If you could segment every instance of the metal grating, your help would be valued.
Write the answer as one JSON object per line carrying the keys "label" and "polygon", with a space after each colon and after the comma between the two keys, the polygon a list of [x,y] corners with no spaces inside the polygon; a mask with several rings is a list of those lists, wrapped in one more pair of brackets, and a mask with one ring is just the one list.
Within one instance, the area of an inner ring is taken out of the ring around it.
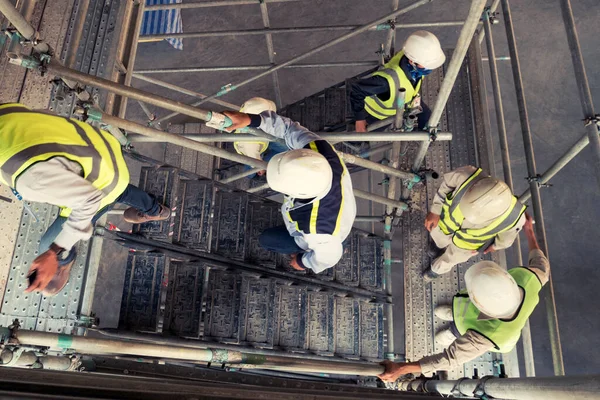
{"label": "metal grating", "polygon": [[335,350],[334,345],[334,328],[333,324],[335,312],[334,301],[334,296],[327,293],[317,292],[309,292],[308,297],[308,311],[309,315],[308,320],[308,346],[310,350],[318,354],[325,355],[333,355]]}
{"label": "metal grating", "polygon": [[211,181],[198,181],[182,180],[180,183],[180,192],[175,210],[176,210],[173,241],[179,244],[192,248],[206,251],[210,251],[210,237],[212,222],[212,213],[213,185]]}
{"label": "metal grating", "polygon": [[335,300],[335,353],[346,358],[355,359],[360,359],[360,354],[360,318],[359,301],[355,299],[336,297]]}
{"label": "metal grating", "polygon": [[165,285],[168,274],[168,261],[164,255],[155,254],[131,253],[128,258],[124,286],[119,323],[119,328],[137,331],[146,331],[157,332],[162,330],[162,317],[160,307],[162,294],[166,291]]}
{"label": "metal grating", "polygon": [[283,349],[297,351],[301,351],[308,348],[307,322],[305,318],[307,311],[308,293],[305,287],[285,285],[277,285],[277,289],[275,298],[276,322],[274,344]]}
{"label": "metal grating", "polygon": [[172,261],[169,268],[168,289],[166,300],[165,319],[165,326],[164,331],[178,336],[199,337],[201,333],[200,328],[203,303],[203,289],[206,276],[208,269],[199,264],[189,264],[180,262]]}
{"label": "metal grating", "polygon": [[383,344],[384,328],[383,305],[361,301],[360,304],[360,354],[361,358],[371,360],[381,360],[383,357]]}
{"label": "metal grating", "polygon": [[246,236],[245,232],[248,207],[248,194],[244,192],[236,192],[220,186],[215,192],[215,205],[214,216],[215,222],[213,228],[217,230],[213,234],[213,248],[216,253],[225,255],[229,258],[236,259],[243,259],[245,254],[245,247]]}
{"label": "metal grating", "polygon": [[205,336],[226,343],[239,343],[240,338],[239,334],[240,310],[241,276],[232,272],[220,271],[215,270],[210,272],[207,297],[205,331]]}
{"label": "metal grating", "polygon": [[246,260],[258,265],[275,268],[281,257],[276,253],[263,249],[258,242],[259,235],[263,230],[280,225],[281,223],[280,205],[273,202],[267,202],[257,197],[250,197],[248,214],[247,235],[247,243]]}
{"label": "metal grating", "polygon": [[242,282],[241,296],[240,319],[241,323],[240,334],[241,341],[250,342],[254,347],[268,348],[272,348],[274,339],[274,315],[278,314],[276,307],[275,298],[276,286],[274,281],[269,279],[260,279],[252,277],[244,276]]}

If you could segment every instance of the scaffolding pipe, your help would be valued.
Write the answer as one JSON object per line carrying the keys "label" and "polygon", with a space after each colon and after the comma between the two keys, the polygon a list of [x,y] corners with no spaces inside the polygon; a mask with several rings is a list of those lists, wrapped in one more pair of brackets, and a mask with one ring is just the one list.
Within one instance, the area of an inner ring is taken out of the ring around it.
{"label": "scaffolding pipe", "polygon": [[[192,72],[192,73],[205,72],[241,71],[253,71],[267,70],[273,67],[273,65],[238,65],[234,66],[195,67],[179,68],[170,68],[148,69],[137,70],[133,73],[138,75],[145,74],[181,73]],[[294,64],[285,66],[284,69],[297,68],[311,68],[334,67],[374,67],[379,65],[378,61],[347,61],[345,62],[331,62],[321,63],[299,64]],[[210,99],[207,101],[211,101],[215,99]]]}
{"label": "scaffolding pipe", "polygon": [[600,375],[589,375],[583,376],[516,378],[509,378],[485,377],[481,379],[441,380],[427,380],[423,386],[424,390],[429,393],[436,393],[442,395],[451,395],[456,396],[456,391],[465,396],[472,397],[475,391],[479,390],[478,398],[490,398],[522,400],[570,400],[574,399],[581,400],[598,400],[600,389]]}
{"label": "scaffolding pipe", "polygon": [[[277,72],[272,73],[272,77],[275,93],[275,97],[277,109],[281,109],[283,106],[281,95],[281,92],[278,74]],[[269,32],[265,34],[269,62],[271,65],[275,65],[275,52],[273,42],[272,34],[273,33]],[[270,31],[270,23],[268,11],[267,4],[263,2],[260,2],[261,18],[262,16],[263,25],[265,29]]]}
{"label": "scaffolding pipe", "polygon": [[[359,28],[363,25],[340,25],[336,26],[321,26],[299,27],[275,28],[270,28],[266,26],[262,29],[232,30],[216,31],[161,34],[147,35],[141,35],[139,42],[152,42],[172,38],[180,39],[189,38],[208,38],[212,37],[241,36],[264,35],[310,32],[341,31],[346,31]],[[408,29],[436,27],[462,26],[465,21],[439,21],[441,22],[419,23],[394,24],[394,28],[410,28]],[[369,31],[388,31],[393,32],[392,25],[388,22],[384,22],[366,29]]]}
{"label": "scaffolding pipe", "polygon": [[377,195],[357,189],[354,189],[354,193],[355,197],[360,198],[366,200],[372,201],[404,211],[406,211],[409,209],[408,205],[404,202],[387,198],[382,196]]}
{"label": "scaffolding pipe", "polygon": [[[229,92],[237,89],[287,66],[309,57],[328,48],[367,31],[372,26],[380,24],[385,22],[392,18],[406,13],[422,5],[432,2],[434,0],[418,0],[410,5],[399,10],[394,11],[383,16],[349,32],[335,39],[325,43],[309,51],[295,57],[285,62],[272,67],[269,69],[243,81],[225,86],[219,91],[208,97],[193,104],[195,106],[202,104],[214,98],[219,97]],[[158,122],[163,122],[179,114],[176,112],[161,118]]]}
{"label": "scaffolding pipe", "polygon": [[[395,142],[420,141],[429,140],[429,133],[423,133],[380,132],[371,133],[353,132],[333,133],[327,132],[313,132],[323,139],[331,142],[352,141],[387,142]],[[256,135],[219,133],[220,134],[202,134],[180,135],[199,142],[253,142],[257,140]],[[129,137],[132,142],[158,142],[159,140],[155,138],[132,134]],[[448,141],[452,139],[452,134],[449,132],[441,132],[438,140]],[[277,138],[266,134],[270,137],[264,137],[264,141],[276,141]],[[358,157],[366,158],[362,153]],[[376,149],[383,151],[384,147]]]}
{"label": "scaffolding pipe", "polygon": [[[393,22],[392,29],[388,30],[386,37],[385,45],[383,50],[385,55],[392,57],[392,51],[394,47],[396,39],[396,23],[395,19]],[[399,0],[392,0],[392,10],[397,10],[399,6]],[[463,21],[460,21],[460,25],[462,25]]]}
{"label": "scaffolding pipe", "polygon": [[247,170],[237,174],[231,176],[227,178],[221,179],[218,181],[221,183],[228,184],[233,182],[244,178],[264,170],[265,169],[259,168],[254,168]]}
{"label": "scaffolding pipe", "polygon": [[[131,86],[132,76],[137,55],[138,43],[145,10],[145,1],[140,1],[138,5],[137,14],[134,27],[131,47],[127,59],[127,63],[125,75],[123,83],[126,86]],[[124,118],[126,114],[128,99],[127,97],[122,97],[117,114],[119,118]]]}
{"label": "scaffolding pipe", "polygon": [[[526,100],[517,46],[509,0],[502,0],[502,5],[504,20],[516,94],[528,174],[531,178],[537,175],[536,166]],[[544,300],[546,307],[553,364],[555,375],[564,375],[564,366],[553,286],[552,277],[550,273],[548,284],[545,290]],[[532,203],[536,232],[543,252],[549,257],[541,198],[537,182],[529,180],[530,191],[533,195]],[[531,352],[530,357],[533,358],[532,349],[525,348],[525,343],[531,339],[526,337],[524,339],[526,373],[534,375],[535,371],[532,359],[528,360],[527,352]],[[526,201],[522,195],[519,199],[522,203]]]}
{"label": "scaffolding pipe", "polygon": [[[446,71],[438,93],[438,96],[428,123],[430,129],[435,132],[440,121],[445,107],[472,39],[481,18],[487,0],[472,0],[470,10],[467,18],[463,26],[450,62]],[[420,145],[413,164],[412,170],[416,172],[420,169],[427,152],[430,142],[423,141]]]}
{"label": "scaffolding pipe", "polygon": [[570,0],[560,0],[561,8],[566,31],[567,38],[571,54],[574,71],[584,119],[586,121],[585,126],[590,142],[590,146],[595,157],[594,168],[597,181],[600,187],[600,137],[597,123],[600,116],[596,115],[594,108],[593,101],[590,89],[580,45]]}
{"label": "scaffolding pipe", "polygon": [[147,7],[147,11],[167,10],[174,9],[188,9],[201,8],[225,6],[254,5],[261,2],[270,3],[281,3],[294,2],[299,0],[221,0],[219,1],[211,1],[187,3],[183,3],[161,4],[149,6]]}
{"label": "scaffolding pipe", "polygon": [[544,185],[549,182],[552,177],[553,177],[584,149],[589,143],[589,135],[586,133],[575,143],[559,158],[542,174],[538,178],[534,171],[534,175],[530,170],[529,174],[535,178],[530,181],[530,188],[525,191],[518,199],[523,203],[527,202],[532,196],[532,192],[535,191],[539,192],[539,185]]}
{"label": "scaffolding pipe", "polygon": [[256,168],[266,169],[267,162],[235,153],[214,146],[210,146],[188,138],[179,135],[166,132],[130,121],[102,113],[102,122],[128,131],[136,132],[145,136],[149,136],[161,142],[168,142],[174,144],[214,156],[223,158]]}
{"label": "scaffolding pipe", "polygon": [[[514,194],[514,188],[509,150],[503,104],[494,45],[493,40],[491,15],[488,11],[483,19],[483,23],[487,50],[489,57],[489,64],[496,115],[496,120],[500,145],[504,179],[510,189]],[[529,320],[527,320],[523,328],[521,333],[523,348],[523,356],[526,372],[526,376],[535,376],[535,368],[533,354],[531,333]],[[514,242],[517,265],[523,265],[523,255],[520,240]]]}
{"label": "scaffolding pipe", "polygon": [[[176,85],[153,78],[134,72],[132,75],[134,78],[159,86],[172,90],[179,93],[185,94],[189,96],[196,97],[202,99],[208,96],[185,88]],[[214,99],[210,102],[235,111],[239,111],[240,106],[227,102],[218,99]]]}
{"label": "scaffolding pipe", "polygon": [[[393,206],[387,204],[386,209],[384,223],[384,240],[383,247],[384,269],[384,285],[387,297],[388,303],[385,308],[386,316],[387,338],[387,351],[384,357],[391,361],[395,361],[395,345],[393,331],[393,301],[391,264],[392,256],[391,250],[392,230],[392,225],[393,215],[397,213],[401,214],[402,210],[395,211]],[[390,158],[390,167],[394,169],[398,167],[400,155],[400,143],[394,141]],[[392,200],[396,200],[396,192],[398,179],[394,177],[388,177],[389,181],[387,195],[388,199]],[[404,106],[404,96],[401,92],[402,98],[402,109]],[[396,115],[396,123],[398,123],[398,118]],[[401,114],[401,109],[397,111]]]}
{"label": "scaffolding pipe", "polygon": [[45,53],[49,51],[49,46],[44,42],[37,42],[39,38],[37,32],[21,14],[9,0],[0,0],[0,11],[21,35],[25,39],[30,40],[34,42],[34,49],[41,53]]}
{"label": "scaffolding pipe", "polygon": [[73,37],[65,63],[67,67],[71,68],[75,68],[77,55],[83,31],[87,17],[88,7],[89,9],[90,0],[83,0],[78,3],[77,22],[74,28],[72,36]]}
{"label": "scaffolding pipe", "polygon": [[307,360],[280,356],[262,355],[238,351],[215,348],[203,349],[171,345],[165,345],[136,341],[86,337],[46,332],[37,332],[25,330],[17,330],[12,333],[17,341],[23,345],[47,347],[54,350],[67,350],[85,354],[135,355],[134,356],[188,361],[202,363],[230,364],[234,366],[261,369],[272,369],[293,372],[303,372],[328,373],[371,376],[380,374],[384,371],[384,367],[377,364],[371,364],[352,362],[341,362],[322,360]]}
{"label": "scaffolding pipe", "polygon": [[362,222],[366,223],[379,222],[384,222],[384,218],[381,216],[356,216],[354,222]]}

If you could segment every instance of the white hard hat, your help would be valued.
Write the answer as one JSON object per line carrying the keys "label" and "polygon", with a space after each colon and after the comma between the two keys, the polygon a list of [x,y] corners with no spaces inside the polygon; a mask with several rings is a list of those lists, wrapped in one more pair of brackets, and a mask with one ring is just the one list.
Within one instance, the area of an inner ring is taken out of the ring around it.
{"label": "white hard hat", "polygon": [[465,281],[469,297],[471,301],[482,313],[493,318],[510,318],[518,309],[521,303],[522,298],[520,290],[517,284],[511,275],[499,265],[492,261],[482,261],[469,268],[465,274]]}
{"label": "white hard hat", "polygon": [[439,67],[444,63],[446,58],[439,41],[435,35],[427,31],[421,30],[413,33],[408,37],[403,46],[403,50],[406,57],[410,60],[422,66],[427,69],[435,69]]}
{"label": "white hard hat", "polygon": [[256,159],[261,159],[261,151],[265,145],[269,144],[266,142],[251,142],[235,142],[235,148],[237,152],[243,155]]}
{"label": "white hard hat", "polygon": [[[257,140],[253,142],[234,142],[234,147],[238,153],[257,159],[261,159],[261,154],[270,143],[267,141],[262,141],[257,138]],[[240,111],[241,112],[252,114],[259,114],[264,111],[276,111],[276,106],[273,101],[259,97],[255,97],[248,100],[241,106]],[[234,133],[239,133],[237,129]]]}
{"label": "white hard hat", "polygon": [[267,172],[267,181],[271,189],[294,198],[305,199],[312,198],[324,195],[331,189],[333,173],[330,164],[324,156],[312,150],[306,149],[297,149],[275,155],[268,163]]}
{"label": "white hard hat", "polygon": [[460,201],[460,209],[464,217],[470,222],[476,224],[481,224],[492,220],[498,217],[508,210],[512,202],[513,194],[507,184],[497,179],[488,177],[479,180],[472,185],[464,195]]}
{"label": "white hard hat", "polygon": [[251,114],[259,114],[264,111],[276,111],[276,106],[274,102],[270,100],[259,97],[255,97],[250,99],[243,103],[240,109],[240,112]]}

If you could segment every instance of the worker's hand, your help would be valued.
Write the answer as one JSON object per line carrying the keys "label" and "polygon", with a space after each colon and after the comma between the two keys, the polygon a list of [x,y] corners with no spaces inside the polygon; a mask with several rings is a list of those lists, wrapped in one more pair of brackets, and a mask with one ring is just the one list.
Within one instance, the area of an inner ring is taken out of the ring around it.
{"label": "worker's hand", "polygon": [[358,120],[356,121],[355,122],[355,126],[356,132],[367,132],[367,125],[366,120]]}
{"label": "worker's hand", "polygon": [[533,225],[535,221],[534,220],[532,216],[531,216],[527,213],[525,213],[525,216],[526,220],[524,225],[524,229],[526,233],[530,233],[528,232],[534,233],[534,229]]}
{"label": "worker's hand", "polygon": [[230,132],[236,129],[240,129],[246,127],[251,123],[251,117],[247,114],[235,111],[225,111],[222,113],[232,120],[232,125],[225,129]]}
{"label": "worker's hand", "polygon": [[298,262],[297,260],[298,256],[298,254],[293,254],[291,255],[290,266],[296,270],[300,271],[304,271],[306,269],[302,267],[301,267]]}
{"label": "worker's hand", "polygon": [[264,176],[266,174],[266,170],[261,170],[257,172],[257,175],[260,176]]}
{"label": "worker's hand", "polygon": [[487,249],[484,250],[484,254],[486,254],[496,251],[496,247],[495,249],[494,245],[490,245]]}
{"label": "worker's hand", "polygon": [[430,232],[438,225],[440,219],[440,215],[430,212],[426,216],[424,225],[426,229]]}
{"label": "worker's hand", "polygon": [[383,381],[388,382],[393,382],[397,380],[401,376],[412,372],[408,370],[408,363],[396,363],[389,360],[385,360],[379,363],[385,367],[385,372],[377,376]]}
{"label": "worker's hand", "polygon": [[50,249],[37,257],[32,263],[27,275],[30,282],[29,286],[25,290],[25,292],[42,291],[50,282],[56,273],[57,272],[59,263],[56,251]]}

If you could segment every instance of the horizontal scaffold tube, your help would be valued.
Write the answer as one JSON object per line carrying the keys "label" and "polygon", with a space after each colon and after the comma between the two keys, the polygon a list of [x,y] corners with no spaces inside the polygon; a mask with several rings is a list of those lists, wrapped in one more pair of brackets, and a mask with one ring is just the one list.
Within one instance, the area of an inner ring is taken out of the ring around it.
{"label": "horizontal scaffold tube", "polygon": [[128,340],[96,338],[45,332],[18,330],[13,334],[17,341],[22,345],[46,347],[54,350],[71,351],[86,354],[134,355],[134,356],[187,361],[201,363],[232,364],[247,368],[266,369],[272,369],[293,372],[329,373],[371,376],[381,374],[384,370],[383,366],[368,363],[309,360],[279,356],[275,356],[215,348],[201,349],[181,346],[157,344]]}
{"label": "horizontal scaffold tube", "polygon": [[[266,169],[267,164],[266,162],[245,156],[212,146],[207,145],[185,137],[151,128],[137,123],[102,113],[102,122],[133,132],[154,138],[159,141],[172,143],[204,153],[220,157],[256,168]],[[345,162],[353,164],[369,169],[381,172],[404,179],[408,179],[414,182],[419,182],[421,179],[418,175],[408,172],[397,170],[378,163],[363,159],[349,154],[338,152]]]}
{"label": "horizontal scaffold tube", "polygon": [[[410,133],[392,132],[380,132],[374,133],[352,132],[335,133],[327,132],[314,132],[322,138],[331,142],[352,141],[386,142],[407,141],[430,141],[430,134],[425,132],[414,132]],[[253,142],[257,140],[255,135],[241,134],[230,134],[225,133],[221,134],[200,134],[180,135],[199,142]],[[158,139],[153,138],[142,135],[134,135],[129,135],[129,139],[133,142],[159,142]],[[449,132],[439,132],[435,140],[447,141],[452,139],[452,134]],[[265,137],[265,141],[275,141],[276,137]]]}

